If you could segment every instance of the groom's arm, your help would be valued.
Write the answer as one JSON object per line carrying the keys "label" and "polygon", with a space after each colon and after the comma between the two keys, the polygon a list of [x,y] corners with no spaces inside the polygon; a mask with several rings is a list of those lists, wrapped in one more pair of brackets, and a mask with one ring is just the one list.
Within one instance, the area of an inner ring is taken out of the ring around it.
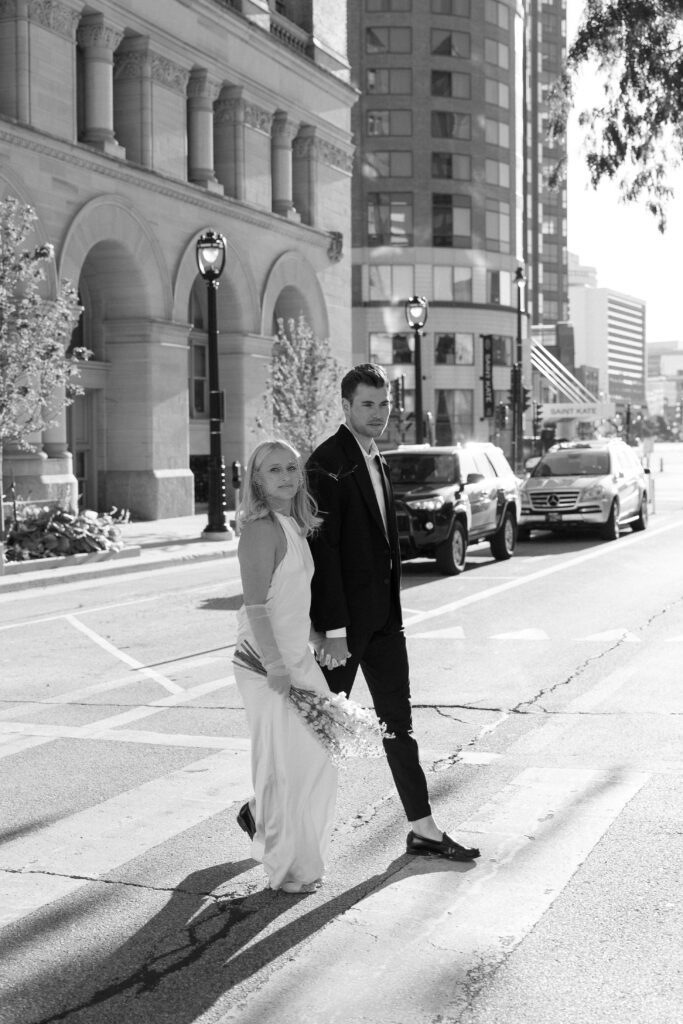
{"label": "groom's arm", "polygon": [[308,465],[309,485],[316,500],[323,523],[316,533],[309,540],[315,567],[311,588],[311,619],[316,630],[326,633],[340,631],[342,639],[350,623],[350,619],[344,586],[340,546],[342,527],[342,486],[337,476],[317,462]]}

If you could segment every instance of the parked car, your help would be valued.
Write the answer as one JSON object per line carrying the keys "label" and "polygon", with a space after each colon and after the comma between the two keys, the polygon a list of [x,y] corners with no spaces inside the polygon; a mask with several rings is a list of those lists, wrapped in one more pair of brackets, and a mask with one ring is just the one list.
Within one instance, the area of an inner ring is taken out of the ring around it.
{"label": "parked car", "polygon": [[407,445],[382,453],[387,461],[396,501],[396,507],[402,558],[435,557],[438,568],[445,574],[458,574],[464,570],[468,545],[480,541],[489,541],[494,559],[509,559],[514,552],[519,511],[519,482],[500,448],[488,443],[471,442],[464,445],[448,446]]}
{"label": "parked car", "polygon": [[531,529],[558,531],[579,528],[596,529],[604,540],[618,539],[621,527],[629,524],[633,530],[644,530],[648,525],[649,471],[644,469],[633,449],[619,439],[596,440],[557,443],[537,460],[522,487],[521,496],[522,507],[518,535],[520,539],[527,539]]}

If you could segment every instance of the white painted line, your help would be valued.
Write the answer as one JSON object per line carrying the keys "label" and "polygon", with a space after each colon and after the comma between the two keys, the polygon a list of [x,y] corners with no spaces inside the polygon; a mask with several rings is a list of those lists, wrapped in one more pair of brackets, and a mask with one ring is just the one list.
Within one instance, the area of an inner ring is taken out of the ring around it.
{"label": "white painted line", "polygon": [[67,614],[64,619],[108,653],[137,671],[142,675],[153,680],[172,693],[183,693],[183,688],[154,669],[146,667],[141,663],[116,647],[107,640],[81,622],[73,614]]}
{"label": "white painted line", "polygon": [[[591,560],[615,553],[615,544],[605,544],[572,559],[554,564],[548,567],[446,604],[413,614],[404,618],[404,626],[407,628],[420,622],[439,617],[466,606],[488,599],[506,591],[520,587],[577,566]],[[673,529],[680,529],[680,522],[676,521],[657,530],[650,530],[621,538],[619,547],[647,541]]]}
{"label": "white painted line", "polygon": [[51,737],[45,737],[30,735],[22,735],[21,733],[13,732],[10,734],[4,735],[0,735],[0,759],[6,757],[15,755],[44,744],[50,742]]}
{"label": "white painted line", "polygon": [[0,928],[78,890],[90,879],[105,877],[116,868],[220,812],[250,792],[250,755],[241,747],[242,741],[236,741],[234,749],[216,753],[15,840],[0,846]]}
{"label": "white painted line", "polygon": [[[79,609],[79,615],[86,614],[91,614],[103,611],[108,611],[130,605],[139,604],[159,600],[161,594],[156,594],[150,596],[133,599],[108,605],[90,608],[83,608]],[[40,618],[29,618],[16,622],[0,625],[0,631],[5,631],[13,629],[30,627],[64,619],[67,615],[63,612],[49,616],[45,616]],[[35,596],[35,591],[32,596]]]}
{"label": "white painted line", "polygon": [[[265,987],[225,1014],[224,1021],[262,1024],[278,1006],[278,1024],[296,1024],[305,1019],[331,1022],[368,1020],[368,1006],[378,1008],[377,1021],[414,1020],[417,1005],[420,1020],[459,1019],[468,1007],[473,981],[484,964],[489,971],[506,958],[542,917],[625,806],[649,779],[648,773],[538,768],[524,770],[473,818],[453,830],[459,841],[482,847],[482,857],[475,866],[451,865],[416,858],[380,889],[324,928],[306,947],[306,955],[289,961],[287,971],[274,972]],[[344,1004],[339,1006],[329,975],[329,964],[343,964]]]}
{"label": "white painted line", "polygon": [[642,643],[641,638],[625,629],[615,629],[576,638],[579,641],[593,641],[608,642],[617,641],[633,643]]}
{"label": "white painted line", "polygon": [[411,634],[410,640],[421,639],[446,639],[450,640],[459,639],[465,639],[464,629],[458,626],[435,631]]}
{"label": "white painted line", "polygon": [[549,640],[550,638],[544,630],[536,628],[529,628],[513,632],[503,633],[490,636],[489,639],[498,640],[521,640],[526,641]]}
{"label": "white painted line", "polygon": [[233,737],[214,736],[202,734],[181,734],[119,729],[104,729],[93,734],[89,734],[79,727],[66,725],[17,723],[0,723],[0,756],[6,756],[5,743],[11,747],[13,738],[25,740],[23,744],[17,742],[17,749],[9,752],[15,753],[19,750],[57,739],[92,740],[144,744],[156,746],[208,748],[221,750],[232,749],[241,742],[247,747],[249,743],[248,739],[238,740]]}

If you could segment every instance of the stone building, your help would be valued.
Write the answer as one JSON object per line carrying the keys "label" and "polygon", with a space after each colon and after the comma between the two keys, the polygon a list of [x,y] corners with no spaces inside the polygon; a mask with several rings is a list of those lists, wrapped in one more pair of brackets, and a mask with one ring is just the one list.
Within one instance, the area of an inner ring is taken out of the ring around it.
{"label": "stone building", "polygon": [[191,514],[194,506],[194,475],[209,452],[208,422],[206,286],[198,274],[195,256],[197,237],[210,228],[227,239],[227,263],[218,291],[220,385],[226,395],[222,446],[227,461],[244,459],[255,442],[253,428],[263,395],[276,319],[304,315],[320,338],[329,338],[337,358],[350,359],[350,262],[344,251],[350,236],[351,135],[349,114],[357,94],[350,85],[346,49],[346,5],[320,0],[93,0],[0,0],[0,197],[12,194],[38,212],[36,238],[56,246],[55,278],[70,280],[78,289],[84,310],[76,340],[94,352],[81,377],[85,392],[54,427],[36,439],[32,455],[5,448],[5,486],[12,479],[21,498],[75,497],[77,490],[86,507],[128,507],[139,519]]}

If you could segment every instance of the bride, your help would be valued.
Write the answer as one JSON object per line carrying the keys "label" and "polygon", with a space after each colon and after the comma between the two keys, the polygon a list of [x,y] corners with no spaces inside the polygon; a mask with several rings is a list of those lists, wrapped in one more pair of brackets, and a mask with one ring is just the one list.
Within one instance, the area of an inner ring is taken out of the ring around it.
{"label": "bride", "polygon": [[333,823],[337,785],[337,769],[328,752],[296,709],[290,696],[307,690],[326,699],[332,696],[310,648],[310,584],[314,566],[306,538],[320,524],[315,504],[309,495],[297,451],[284,440],[262,442],[252,454],[246,470],[240,517],[241,530],[238,554],[245,601],[239,613],[234,675],[245,706],[250,732],[254,797],[241,808],[237,821],[252,840],[252,857],[262,862],[271,888],[293,893],[313,891],[322,883]]}

